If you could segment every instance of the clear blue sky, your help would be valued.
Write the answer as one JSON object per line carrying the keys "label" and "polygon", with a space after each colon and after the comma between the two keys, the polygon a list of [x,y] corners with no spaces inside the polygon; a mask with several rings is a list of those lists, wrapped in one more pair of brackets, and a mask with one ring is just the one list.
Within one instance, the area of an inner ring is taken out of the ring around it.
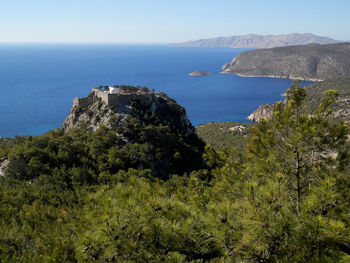
{"label": "clear blue sky", "polygon": [[166,43],[221,36],[241,35],[250,33],[263,34],[311,33],[327,36],[341,40],[350,40],[350,0],[215,0],[0,0],[0,42],[103,42],[132,43]]}

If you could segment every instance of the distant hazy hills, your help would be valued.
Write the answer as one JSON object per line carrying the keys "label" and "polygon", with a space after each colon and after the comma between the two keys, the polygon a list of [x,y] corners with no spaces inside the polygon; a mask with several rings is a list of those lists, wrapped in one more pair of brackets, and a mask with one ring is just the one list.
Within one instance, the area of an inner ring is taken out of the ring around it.
{"label": "distant hazy hills", "polygon": [[329,44],[339,42],[339,41],[326,37],[314,35],[310,33],[301,34],[295,33],[294,34],[278,35],[269,35],[265,36],[252,34],[246,35],[235,36],[227,37],[221,37],[191,41],[187,42],[171,44],[175,46],[200,47],[212,47],[235,48],[268,48],[284,46],[303,45],[312,43],[325,44]]}
{"label": "distant hazy hills", "polygon": [[234,73],[242,76],[251,77],[256,77],[258,76],[297,79],[314,80],[322,80],[346,76],[350,76],[350,42],[342,42],[344,43],[329,44],[323,45],[315,44],[279,47],[267,49],[259,49],[240,53],[230,63],[223,66],[224,73]]}

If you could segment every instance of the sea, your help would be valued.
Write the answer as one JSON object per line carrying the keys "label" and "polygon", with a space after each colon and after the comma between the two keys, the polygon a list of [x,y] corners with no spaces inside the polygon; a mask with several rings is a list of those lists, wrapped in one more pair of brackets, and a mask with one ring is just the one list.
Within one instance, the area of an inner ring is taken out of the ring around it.
{"label": "sea", "polygon": [[[221,68],[223,64],[228,63],[238,54],[247,50],[237,49],[186,47],[178,47],[166,45],[132,45],[110,44],[0,44],[0,136],[11,137],[18,135],[39,135],[53,129],[60,128],[71,108],[74,97],[85,97],[90,93],[92,88],[101,85],[137,85],[164,92],[174,99],[185,108],[188,116],[193,125],[197,125],[209,122],[227,121],[248,122],[247,116],[263,103],[274,103],[284,98],[280,97],[293,81],[286,79],[262,78],[246,78],[231,74],[221,74]],[[211,72],[211,75],[202,77],[191,77],[187,74],[197,70]],[[304,86],[310,82],[303,82]]]}

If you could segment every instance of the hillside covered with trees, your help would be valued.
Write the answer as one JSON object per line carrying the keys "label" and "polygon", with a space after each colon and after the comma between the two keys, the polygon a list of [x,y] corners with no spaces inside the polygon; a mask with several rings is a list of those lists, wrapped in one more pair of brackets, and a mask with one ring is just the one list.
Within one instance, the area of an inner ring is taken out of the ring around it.
{"label": "hillside covered with trees", "polygon": [[173,101],[167,100],[161,108],[160,115],[150,113],[133,102],[133,112],[123,125],[100,126],[96,131],[88,130],[83,125],[68,132],[58,129],[37,137],[24,136],[0,143],[0,157],[10,161],[4,177],[0,176],[0,261],[6,262],[350,262],[350,194],[348,124],[331,119],[332,104],[336,101],[337,91],[328,90],[310,115],[306,102],[306,91],[295,82],[286,93],[287,103],[277,103],[272,118],[253,125],[239,149],[206,146],[196,134],[189,135],[176,124],[177,117],[183,110]]}

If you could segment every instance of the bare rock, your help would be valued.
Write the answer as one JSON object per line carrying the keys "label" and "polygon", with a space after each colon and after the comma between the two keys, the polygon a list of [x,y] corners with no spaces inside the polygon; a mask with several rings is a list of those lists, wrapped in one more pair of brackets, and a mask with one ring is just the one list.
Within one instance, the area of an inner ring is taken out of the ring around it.
{"label": "bare rock", "polygon": [[247,117],[247,119],[254,122],[258,122],[262,119],[268,119],[272,117],[274,108],[274,105],[270,104],[262,104],[251,114]]}
{"label": "bare rock", "polygon": [[[175,123],[178,128],[190,134],[195,133],[195,129],[190,122],[183,107],[177,104],[176,101],[161,92],[156,93],[129,86],[125,88],[116,86],[110,87],[94,88],[88,97],[84,98],[74,98],[73,105],[69,114],[62,125],[62,129],[67,132],[75,128],[81,127],[82,125],[88,129],[95,131],[102,125],[108,128],[127,125],[130,117],[135,117],[144,122],[144,116],[150,116],[152,113],[162,117],[166,122]],[[125,142],[128,139],[119,134]],[[178,114],[170,114],[176,112]]]}
{"label": "bare rock", "polygon": [[4,176],[7,169],[9,165],[10,161],[6,158],[0,158],[0,176]]}

